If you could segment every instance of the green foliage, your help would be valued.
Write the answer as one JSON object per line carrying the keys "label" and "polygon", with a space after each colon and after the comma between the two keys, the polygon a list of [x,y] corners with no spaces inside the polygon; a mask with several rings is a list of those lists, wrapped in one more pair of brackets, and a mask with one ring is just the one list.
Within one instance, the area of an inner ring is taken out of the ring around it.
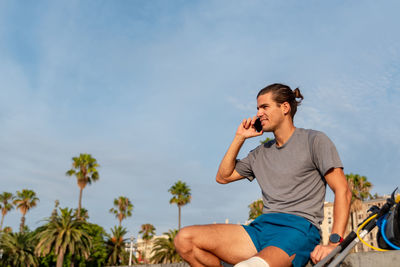
{"label": "green foliage", "polygon": [[262,144],[264,144],[274,139],[268,137],[264,140],[259,142]]}
{"label": "green foliage", "polygon": [[142,234],[142,239],[146,241],[147,241],[151,240],[154,236],[155,234],[155,230],[156,230],[154,226],[153,225],[148,223],[149,224],[145,224],[141,225],[141,231],[140,229],[139,234]]}
{"label": "green foliage", "polygon": [[352,201],[357,200],[355,199],[363,201],[373,196],[370,193],[370,189],[372,188],[372,184],[368,181],[367,177],[356,174],[350,173],[352,174],[346,174],[346,178],[349,184],[350,189],[352,193]]}
{"label": "green foliage", "polygon": [[[87,209],[83,207],[81,207],[80,213],[80,217],[79,217],[81,220],[88,221],[90,217],[89,218],[89,213]],[[73,212],[74,216],[78,218],[78,209],[74,209]]]}
{"label": "green foliage", "polygon": [[167,236],[168,237],[161,237],[157,238],[154,242],[154,245],[152,251],[153,256],[150,259],[152,263],[158,263],[156,264],[167,263],[176,263],[182,261],[181,257],[179,256],[174,245],[174,239],[176,235],[178,232],[178,230],[174,229],[169,231],[163,234]]}
{"label": "green foliage", "polygon": [[123,237],[127,234],[127,230],[124,227],[120,226],[113,226],[115,227],[111,230],[111,234],[107,234],[106,249],[107,247],[107,264],[112,265],[117,265],[127,263],[128,254],[125,250],[125,243],[127,239]]}
{"label": "green foliage", "polygon": [[9,233],[13,232],[12,228],[9,226],[7,226],[3,228],[3,232],[5,233]]}
{"label": "green foliage", "polygon": [[0,241],[0,247],[3,251],[3,255],[0,260],[1,266],[29,267],[31,266],[35,267],[39,265],[38,259],[34,253],[35,240],[33,234],[28,232],[20,232],[18,233],[2,233]]}
{"label": "green foliage", "polygon": [[190,194],[191,189],[188,187],[186,183],[179,180],[180,181],[176,182],[168,191],[174,196],[170,199],[170,204],[178,204],[176,205],[181,206],[185,205],[191,201],[191,192]]}
{"label": "green foliage", "polygon": [[66,208],[60,208],[61,214],[55,218],[48,219],[46,224],[38,229],[36,236],[38,240],[38,243],[35,250],[38,256],[46,256],[54,250],[54,253],[57,257],[57,266],[61,266],[64,261],[64,257],[69,253],[86,259],[89,257],[90,250],[92,245],[91,240],[92,239],[84,229],[84,225],[88,223],[76,218],[73,214],[72,209]]}
{"label": "green foliage", "polygon": [[146,255],[147,251],[147,247],[150,240],[154,237],[156,228],[151,224],[147,223],[149,224],[143,224],[141,225],[141,229],[138,233],[142,235],[142,239],[143,239],[145,243],[145,248],[143,252],[142,250],[142,255],[145,260],[146,263],[148,263],[147,259],[148,257],[148,255]]}
{"label": "green foliage", "polygon": [[377,194],[379,193],[374,193],[371,197],[370,199],[378,199],[383,197]]}
{"label": "green foliage", "polygon": [[36,195],[36,193],[32,190],[26,189],[21,190],[23,191],[17,191],[16,196],[13,201],[13,204],[17,207],[15,208],[19,209],[22,215],[20,227],[20,232],[24,232],[25,220],[25,216],[28,211],[32,208],[36,206],[39,199]]}
{"label": "green foliage", "polygon": [[77,180],[80,181],[91,184],[93,182],[97,181],[99,178],[99,174],[97,168],[101,166],[98,164],[96,159],[91,156],[91,154],[84,154],[80,153],[79,157],[74,157],[72,158],[73,162],[72,164],[72,168],[66,172],[67,177],[68,176],[72,176],[72,175],[76,176]]}
{"label": "green foliage", "polygon": [[100,267],[105,265],[107,256],[107,249],[105,241],[106,232],[105,231],[102,227],[96,224],[93,224],[89,223],[84,225],[83,224],[83,229],[92,239],[92,246],[90,250],[89,257],[87,260],[82,260],[81,263],[86,263],[86,266],[96,266]]}
{"label": "green foliage", "polygon": [[105,240],[106,231],[99,225],[90,223],[82,224],[82,230],[86,232],[90,236],[92,240],[92,245],[89,252],[89,256],[87,259],[83,257],[79,256],[75,256],[75,262],[78,263],[78,266],[94,267],[98,267],[105,266],[107,257],[107,250]]}
{"label": "green foliage", "polygon": [[8,192],[2,192],[4,193],[0,194],[0,207],[2,215],[0,226],[0,232],[1,232],[4,220],[5,215],[14,208],[12,201],[14,198],[13,194]]}
{"label": "green foliage", "polygon": [[263,203],[262,199],[259,199],[253,202],[248,206],[250,210],[249,211],[249,220],[253,220],[257,218],[258,216],[262,215],[263,209]]}
{"label": "green foliage", "polygon": [[173,196],[170,200],[170,204],[177,204],[179,213],[178,222],[178,229],[182,228],[181,227],[181,207],[191,202],[191,190],[189,186],[184,182],[183,182],[179,180],[168,190]]}
{"label": "green foliage", "polygon": [[54,266],[56,262],[56,258],[57,258],[53,251],[51,251],[48,255],[40,257],[39,258],[39,266],[42,267],[52,267]]}
{"label": "green foliage", "polygon": [[[85,232],[90,236],[92,241],[92,245],[90,249],[88,258],[82,257],[77,254],[73,256],[71,253],[67,252],[63,260],[63,266],[70,266],[73,260],[75,266],[98,267],[105,266],[107,255],[105,240],[105,230],[100,226],[96,224],[88,223],[82,223],[80,229]],[[54,266],[57,260],[57,256],[54,249],[51,249],[50,253],[39,258],[40,266],[46,267],[50,267]],[[40,226],[36,231],[36,235],[40,232],[44,230],[44,226]],[[76,216],[72,215],[73,219],[76,220]],[[49,219],[53,221],[53,217]]]}
{"label": "green foliage", "polygon": [[77,179],[77,183],[80,190],[78,205],[77,217],[80,218],[81,213],[82,201],[82,193],[87,184],[90,184],[95,181],[99,180],[99,174],[97,169],[99,166],[96,159],[89,154],[80,154],[79,157],[72,157],[73,162],[72,164],[72,168],[66,172],[66,176],[72,176],[74,175]]}
{"label": "green foliage", "polygon": [[347,174],[345,175],[351,192],[352,194],[350,210],[350,219],[352,228],[356,228],[356,221],[355,214],[362,209],[362,202],[367,199],[372,197],[370,193],[370,188],[371,190],[372,185],[367,179],[367,177],[356,174],[350,173],[352,174]]}
{"label": "green foliage", "polygon": [[55,200],[55,205],[51,215],[51,219],[56,219],[56,218],[58,214],[57,209],[58,211],[59,201],[60,200]]}
{"label": "green foliage", "polygon": [[121,196],[116,199],[114,199],[113,205],[114,203],[114,208],[112,208],[108,211],[113,214],[114,214],[119,221],[119,226],[121,226],[122,220],[128,217],[131,217],[132,215],[132,211],[134,207],[129,198],[122,196]]}

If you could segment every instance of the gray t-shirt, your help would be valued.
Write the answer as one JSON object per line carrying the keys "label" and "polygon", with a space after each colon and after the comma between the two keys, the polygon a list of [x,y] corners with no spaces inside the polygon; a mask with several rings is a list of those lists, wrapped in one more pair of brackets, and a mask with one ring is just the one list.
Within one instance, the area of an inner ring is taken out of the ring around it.
{"label": "gray t-shirt", "polygon": [[323,219],[323,208],[326,190],[326,182],[324,176],[329,169],[336,168],[343,168],[343,166],[334,144],[324,133],[318,131],[300,128],[296,128],[289,140],[282,147],[277,147],[275,139],[259,146],[250,152],[247,157],[241,160],[237,161],[235,168],[237,172],[252,181],[255,177],[261,188],[264,207],[262,213],[285,213],[297,215],[305,218],[311,222],[320,229],[320,225]]}

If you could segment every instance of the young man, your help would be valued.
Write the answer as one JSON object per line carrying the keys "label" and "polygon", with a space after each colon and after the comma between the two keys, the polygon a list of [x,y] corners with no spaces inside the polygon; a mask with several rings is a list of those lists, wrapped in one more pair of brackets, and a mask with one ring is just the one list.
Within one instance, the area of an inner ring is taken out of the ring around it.
{"label": "young man", "polygon": [[[237,267],[302,266],[306,264],[310,257],[314,263],[319,261],[338,245],[347,225],[351,196],[338,154],[334,145],[326,135],[321,132],[296,128],[292,122],[298,106],[303,98],[299,89],[291,90],[288,86],[281,84],[272,84],[261,90],[257,96],[257,117],[244,119],[237,129],[235,137],[221,163],[216,178],[218,183],[224,184],[246,178],[252,181],[255,177],[261,188],[264,206],[263,214],[248,226],[234,225],[204,225],[184,227],[175,238],[175,246],[182,257],[192,266],[221,266],[220,259]],[[335,193],[334,208],[334,221],[330,243],[325,246],[320,245],[320,228],[323,218],[323,207],[325,196],[326,182]],[[254,149],[243,160],[236,160],[239,151],[246,139],[262,135],[265,132],[273,132],[275,139]],[[254,126],[257,118],[261,120],[262,132],[257,132]]]}

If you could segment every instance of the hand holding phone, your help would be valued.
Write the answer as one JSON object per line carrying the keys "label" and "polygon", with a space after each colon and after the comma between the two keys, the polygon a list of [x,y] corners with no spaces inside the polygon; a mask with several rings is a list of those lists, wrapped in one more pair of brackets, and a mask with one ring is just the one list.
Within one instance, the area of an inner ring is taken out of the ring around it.
{"label": "hand holding phone", "polygon": [[253,126],[254,126],[254,127],[257,132],[261,132],[262,130],[262,125],[260,119],[261,118],[257,118]]}
{"label": "hand holding phone", "polygon": [[255,116],[252,118],[243,119],[236,132],[236,135],[239,136],[243,137],[245,139],[263,135],[262,125],[260,119],[259,119]]}

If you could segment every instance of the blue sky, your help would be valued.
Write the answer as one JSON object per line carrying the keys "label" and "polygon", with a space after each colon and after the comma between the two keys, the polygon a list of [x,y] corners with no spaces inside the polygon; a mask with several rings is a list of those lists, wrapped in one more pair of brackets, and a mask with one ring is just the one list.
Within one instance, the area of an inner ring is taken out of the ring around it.
{"label": "blue sky", "polygon": [[[141,224],[152,223],[160,234],[177,226],[178,207],[169,204],[168,188],[180,178],[192,188],[192,202],[183,209],[182,225],[224,222],[227,217],[232,223],[243,222],[248,218],[248,205],[261,195],[256,182],[241,181],[227,185],[219,185],[214,180],[218,166],[241,120],[256,113],[256,92],[270,83],[279,82],[301,89],[304,99],[295,118],[295,126],[323,131],[335,142],[345,167],[345,173],[356,173],[367,176],[374,186],[372,193],[389,194],[399,183],[400,133],[400,44],[399,1],[323,1],[253,1],[0,1],[0,8],[0,191],[14,192],[26,188],[37,191],[40,203],[26,215],[30,229],[37,228],[50,213],[57,198],[61,207],[76,207],[79,193],[75,180],[64,175],[71,166],[72,157],[84,153],[91,153],[100,163],[100,180],[83,191],[83,206],[89,210],[90,221],[102,225],[107,231],[118,222],[109,212],[114,198],[123,195],[129,197],[135,206],[133,216],[122,223],[136,237]],[[242,158],[263,139],[272,135],[266,134],[261,138],[248,140],[239,153]],[[4,224],[18,229],[20,213],[14,210],[7,215]],[[328,193],[327,200],[332,200],[332,194]]]}

